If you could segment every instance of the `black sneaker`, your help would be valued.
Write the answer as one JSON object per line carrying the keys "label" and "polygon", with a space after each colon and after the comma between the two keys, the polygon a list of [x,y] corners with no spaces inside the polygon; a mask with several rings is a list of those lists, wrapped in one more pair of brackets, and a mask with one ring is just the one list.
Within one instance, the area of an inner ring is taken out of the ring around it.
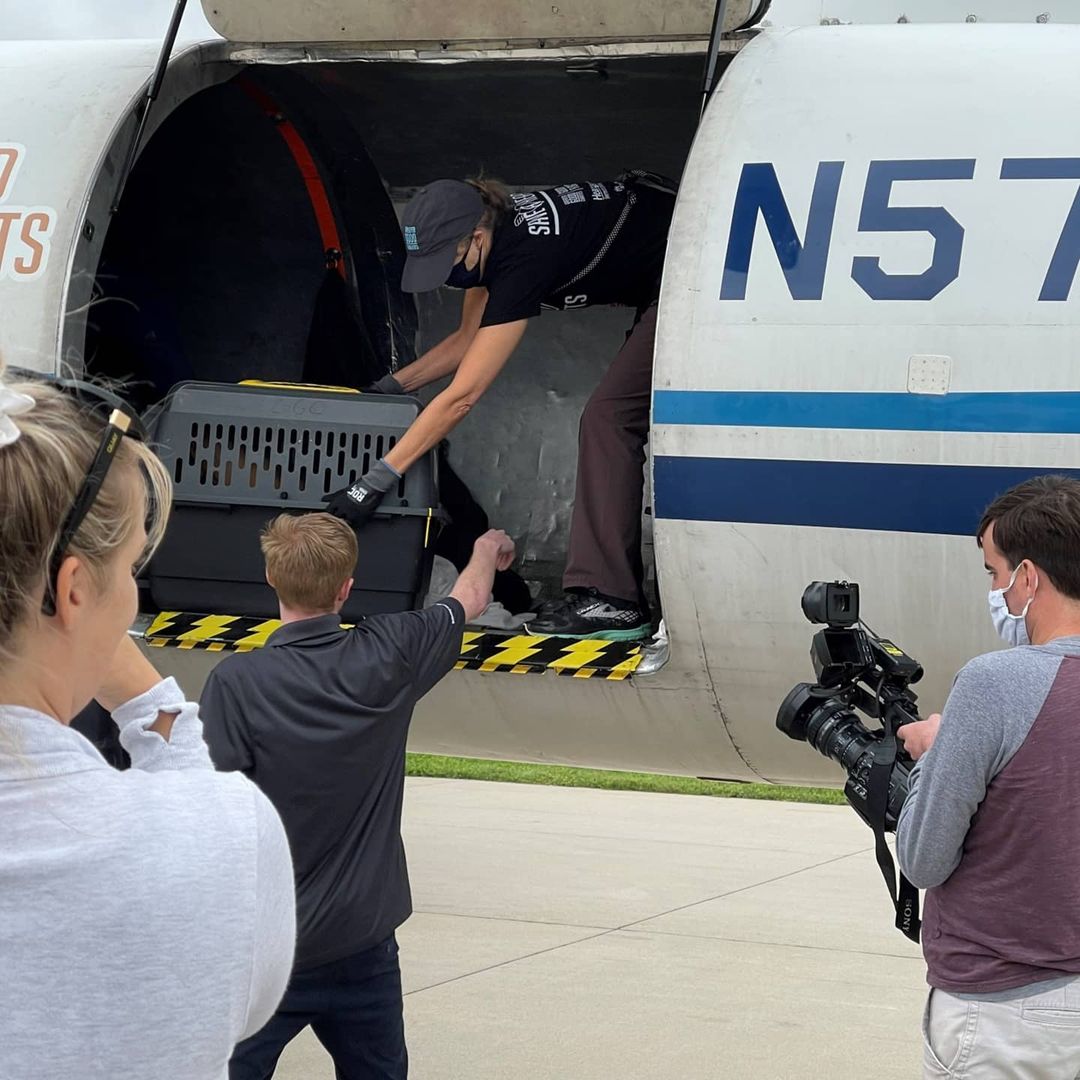
{"label": "black sneaker", "polygon": [[538,636],[554,636],[575,639],[596,639],[618,641],[633,641],[649,636],[651,629],[647,613],[636,605],[611,600],[592,590],[567,593],[563,600],[544,605],[537,617],[525,626],[527,633]]}

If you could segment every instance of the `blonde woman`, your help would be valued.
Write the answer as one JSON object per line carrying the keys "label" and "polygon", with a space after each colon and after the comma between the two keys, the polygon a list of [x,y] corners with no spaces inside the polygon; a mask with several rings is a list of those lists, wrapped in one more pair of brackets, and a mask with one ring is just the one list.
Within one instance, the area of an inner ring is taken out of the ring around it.
{"label": "blonde woman", "polygon": [[[273,1013],[290,974],[295,928],[292,870],[283,828],[269,801],[244,777],[213,772],[196,706],[186,702],[173,679],[161,680],[125,633],[138,607],[134,573],[161,537],[170,502],[169,478],[154,455],[132,436],[136,423],[112,397],[84,384],[11,383],[0,369],[0,1078],[39,1080],[223,1080],[235,1042],[256,1032]],[[68,723],[94,697],[112,713],[133,768],[118,773]]]}

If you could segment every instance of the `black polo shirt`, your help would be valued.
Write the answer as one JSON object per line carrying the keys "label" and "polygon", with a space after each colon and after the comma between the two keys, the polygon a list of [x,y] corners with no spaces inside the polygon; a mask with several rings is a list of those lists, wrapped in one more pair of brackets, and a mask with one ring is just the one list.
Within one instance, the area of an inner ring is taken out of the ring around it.
{"label": "black polo shirt", "polygon": [[407,731],[416,702],[452,668],[460,653],[465,616],[459,601],[449,599],[423,611],[371,617],[352,630],[341,630],[338,616],[329,615],[284,625],[272,634],[263,650],[227,657],[212,672],[201,697],[200,709],[212,758],[219,769],[244,771],[270,799],[280,814],[290,842],[296,878],[298,935],[295,969],[303,970],[367,949],[388,937],[411,913],[411,897],[400,827]]}

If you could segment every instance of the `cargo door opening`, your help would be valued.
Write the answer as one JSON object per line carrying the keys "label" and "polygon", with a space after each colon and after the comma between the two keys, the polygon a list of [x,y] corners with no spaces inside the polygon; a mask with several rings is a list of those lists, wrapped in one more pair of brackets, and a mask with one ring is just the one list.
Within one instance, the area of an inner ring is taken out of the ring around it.
{"label": "cargo door opening", "polygon": [[[246,379],[299,382],[305,377],[316,306],[328,280],[328,260],[319,212],[329,213],[342,239],[341,300],[348,308],[333,312],[355,345],[354,384],[376,378],[392,363],[411,360],[416,326],[413,304],[396,288],[400,275],[398,225],[380,179],[359,138],[343,116],[285,71],[270,79],[248,70],[225,84],[202,91],[173,112],[146,145],[132,173],[104,243],[87,324],[85,365],[92,373],[125,381],[140,406],[160,399],[174,384],[189,379],[236,382]],[[322,178],[323,208],[314,201],[304,173],[313,164]]]}
{"label": "cargo door opening", "polygon": [[[412,360],[456,326],[462,297],[448,288],[414,299],[399,290],[404,253],[395,212],[419,186],[435,178],[491,174],[518,191],[614,175],[638,165],[678,178],[697,124],[702,51],[598,60],[334,63],[239,69],[237,78],[192,97],[168,117],[145,146],[105,239],[85,343],[86,368],[95,373],[124,380],[140,405],[150,405],[179,381],[304,380],[317,302],[329,276],[323,234],[297,159],[252,84],[293,125],[316,163],[342,242],[349,320],[361,339],[351,385],[362,385]],[[578,417],[634,317],[628,309],[595,308],[580,312],[546,313],[531,324],[525,339],[499,379],[450,439],[449,460],[491,519],[518,540],[521,570],[535,595],[558,595],[574,493]],[[646,518],[645,562],[653,582],[650,519]]]}

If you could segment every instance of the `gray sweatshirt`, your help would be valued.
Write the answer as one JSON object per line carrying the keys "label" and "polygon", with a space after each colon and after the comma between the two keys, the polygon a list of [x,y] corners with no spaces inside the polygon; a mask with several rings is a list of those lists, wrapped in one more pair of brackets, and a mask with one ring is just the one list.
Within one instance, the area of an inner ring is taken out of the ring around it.
{"label": "gray sweatshirt", "polygon": [[912,883],[927,890],[922,938],[930,985],[953,993],[996,996],[1080,974],[1080,781],[1080,636],[1037,646],[1018,647],[977,657],[960,671],[944,708],[940,730],[931,750],[916,764],[896,831],[899,864]]}
{"label": "gray sweatshirt", "polygon": [[[274,1012],[289,977],[295,932],[293,875],[284,829],[270,802],[244,776],[213,771],[197,711],[169,678],[113,714],[133,767],[124,773],[111,768],[81,734],[32,709],[0,707],[0,1080],[224,1080],[234,1043],[258,1030]],[[147,729],[161,710],[178,713],[169,742]]]}

